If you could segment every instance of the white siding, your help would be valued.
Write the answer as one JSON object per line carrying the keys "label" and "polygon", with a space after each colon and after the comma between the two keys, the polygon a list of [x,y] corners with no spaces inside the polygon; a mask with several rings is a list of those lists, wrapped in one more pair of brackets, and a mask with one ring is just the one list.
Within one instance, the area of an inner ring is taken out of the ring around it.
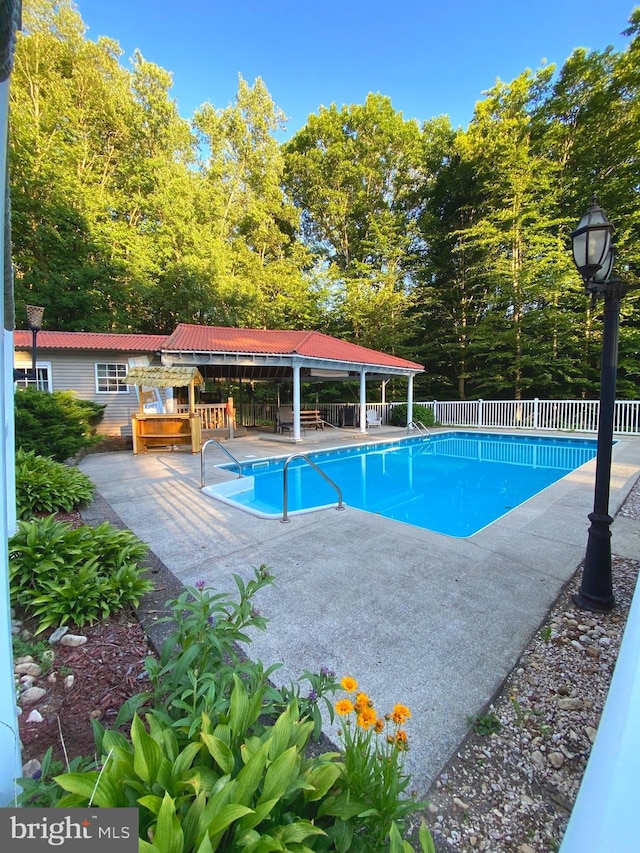
{"label": "white siding", "polygon": [[[60,351],[38,347],[37,362],[49,362],[51,366],[52,391],[75,391],[80,399],[89,400],[106,406],[104,417],[96,430],[101,434],[106,435],[131,436],[131,415],[139,409],[135,387],[131,385],[128,393],[96,393],[95,363],[120,363],[128,365],[128,358],[148,354],[136,352],[93,351],[89,353],[81,351]],[[31,357],[28,352],[16,352],[15,357],[15,367],[31,367]]]}

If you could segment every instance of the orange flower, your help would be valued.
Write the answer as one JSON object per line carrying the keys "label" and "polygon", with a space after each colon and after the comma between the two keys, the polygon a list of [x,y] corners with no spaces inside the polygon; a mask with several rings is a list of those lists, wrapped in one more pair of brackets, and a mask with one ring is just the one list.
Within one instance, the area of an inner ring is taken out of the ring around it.
{"label": "orange flower", "polygon": [[377,715],[374,709],[369,707],[366,707],[358,713],[357,720],[357,725],[365,730],[367,730],[377,722]]}
{"label": "orange flower", "polygon": [[356,697],[355,704],[355,709],[359,712],[366,708],[371,707],[372,703],[371,699],[369,698],[367,694],[363,692],[359,692]]}
{"label": "orange flower", "polygon": [[382,718],[378,718],[375,723],[375,729],[376,733],[380,733],[384,731],[385,725],[385,720]]}
{"label": "orange flower", "polygon": [[354,707],[352,702],[348,699],[343,699],[336,702],[335,709],[338,714],[342,716],[346,716],[354,711]]}
{"label": "orange flower", "polygon": [[401,724],[411,717],[411,713],[409,709],[406,705],[400,704],[395,704],[393,709],[392,718],[395,723]]}
{"label": "orange flower", "polygon": [[356,680],[350,676],[344,676],[340,682],[342,687],[346,692],[351,693],[357,691],[358,684]]}
{"label": "orange flower", "polygon": [[395,740],[398,751],[407,751],[409,747],[406,732],[403,730],[399,730],[396,732],[396,736]]}

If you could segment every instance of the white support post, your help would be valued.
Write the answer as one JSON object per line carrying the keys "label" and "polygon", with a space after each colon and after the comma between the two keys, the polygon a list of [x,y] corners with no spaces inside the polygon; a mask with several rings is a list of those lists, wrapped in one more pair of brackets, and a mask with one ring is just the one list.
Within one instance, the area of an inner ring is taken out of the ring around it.
{"label": "white support post", "polygon": [[294,441],[299,442],[301,441],[300,408],[300,365],[293,365],[293,435]]}
{"label": "white support post", "polygon": [[[3,425],[4,439],[0,448],[0,486],[2,498],[2,510],[0,514],[2,549],[0,568],[0,752],[2,759],[0,766],[0,807],[7,807],[19,791],[14,780],[22,776],[20,746],[14,683],[8,555],[8,539],[15,531],[16,522],[13,384],[13,333],[7,329],[13,327],[13,318],[4,318],[4,298],[0,298],[0,312],[2,343],[0,350],[0,417]],[[9,84],[7,81],[0,83],[0,220],[4,228],[7,150],[8,98]],[[4,270],[4,239],[0,237],[0,270]]]}
{"label": "white support post", "polygon": [[366,370],[360,370],[360,399],[359,403],[360,413],[360,423],[359,432],[362,434],[366,434],[367,430],[366,417]]}
{"label": "white support post", "polygon": [[408,378],[407,401],[407,427],[412,423],[413,419],[413,381],[414,377],[411,373]]}

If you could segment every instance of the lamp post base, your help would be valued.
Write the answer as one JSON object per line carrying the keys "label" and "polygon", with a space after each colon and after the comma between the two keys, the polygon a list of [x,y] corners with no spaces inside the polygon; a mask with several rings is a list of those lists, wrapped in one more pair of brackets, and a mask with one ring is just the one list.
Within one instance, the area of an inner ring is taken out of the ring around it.
{"label": "lamp post base", "polygon": [[615,604],[615,598],[613,594],[611,556],[611,532],[610,527],[612,520],[610,515],[593,512],[588,516],[591,523],[588,534],[588,540],[582,579],[579,591],[572,596],[574,603],[582,609],[600,613],[610,612]]}

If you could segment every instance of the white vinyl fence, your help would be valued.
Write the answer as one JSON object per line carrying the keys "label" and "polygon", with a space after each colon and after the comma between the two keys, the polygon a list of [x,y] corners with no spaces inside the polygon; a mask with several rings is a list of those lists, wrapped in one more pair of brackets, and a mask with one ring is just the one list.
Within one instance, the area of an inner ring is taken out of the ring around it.
{"label": "white vinyl fence", "polygon": [[[444,402],[432,401],[414,403],[433,410],[436,423],[446,426],[469,428],[491,428],[545,430],[595,433],[598,429],[599,401],[594,400],[520,400]],[[242,402],[236,412],[236,424],[248,427],[267,427],[276,424],[277,404],[254,404]],[[337,427],[359,427],[360,407],[354,403],[319,404],[320,415],[327,423]],[[614,433],[640,434],[640,401],[618,400],[615,405]],[[203,429],[225,428],[228,423],[224,404],[198,404],[195,409],[201,414]],[[366,409],[373,409],[385,424],[389,423],[391,409],[398,403],[367,403]],[[303,409],[312,407],[304,404]]]}
{"label": "white vinyl fence", "polygon": [[[435,401],[421,404],[433,410],[436,422],[446,426],[547,430],[581,432],[598,432],[599,400],[541,400],[536,398],[532,400],[441,402]],[[614,433],[640,434],[640,401],[619,400],[615,402],[614,419]]]}

